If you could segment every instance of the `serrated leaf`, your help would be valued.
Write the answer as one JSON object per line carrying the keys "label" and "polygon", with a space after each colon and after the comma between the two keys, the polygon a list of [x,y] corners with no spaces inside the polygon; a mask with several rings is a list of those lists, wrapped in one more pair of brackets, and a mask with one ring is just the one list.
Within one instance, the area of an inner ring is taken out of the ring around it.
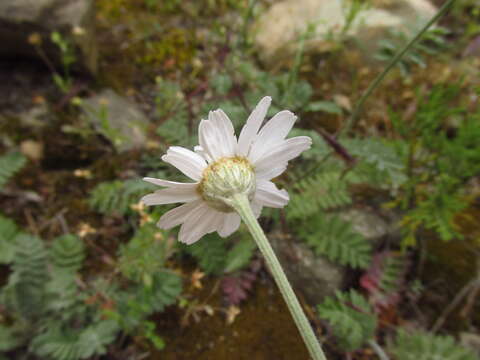
{"label": "serrated leaf", "polygon": [[227,257],[225,262],[224,273],[230,273],[236,271],[242,268],[248,264],[253,255],[256,248],[256,245],[254,241],[248,238],[243,238],[237,242],[233,248],[228,252]]}
{"label": "serrated leaf", "polygon": [[19,152],[14,151],[0,157],[0,190],[10,179],[10,178],[24,166],[27,160],[25,156]]}

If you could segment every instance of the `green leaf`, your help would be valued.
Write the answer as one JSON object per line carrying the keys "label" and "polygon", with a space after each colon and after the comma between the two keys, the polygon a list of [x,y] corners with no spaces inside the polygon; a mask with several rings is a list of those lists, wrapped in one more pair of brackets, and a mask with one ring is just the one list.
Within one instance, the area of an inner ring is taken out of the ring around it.
{"label": "green leaf", "polygon": [[184,247],[186,251],[196,258],[199,263],[201,269],[208,274],[221,274],[225,267],[225,263],[227,255],[227,250],[226,241],[220,237],[216,232],[205,236],[199,241],[193,244]]}
{"label": "green leaf", "polygon": [[45,306],[45,285],[48,279],[47,264],[47,252],[41,239],[27,234],[18,237],[16,250],[13,263],[13,270],[14,274],[10,277],[13,282],[7,286],[12,286],[12,295],[11,302],[18,314],[27,319],[31,320],[35,320],[43,313]]}
{"label": "green leaf", "polygon": [[353,351],[358,349],[366,342],[374,336],[375,331],[377,324],[376,318],[370,305],[364,297],[354,290],[350,290],[350,292],[346,293],[337,292],[335,297],[327,297],[324,302],[317,307],[320,318],[327,320],[333,328],[334,335],[336,336],[341,347],[347,351]]}
{"label": "green leaf", "polygon": [[0,352],[5,352],[10,351],[16,348],[21,345],[22,345],[22,341],[23,339],[15,333],[15,329],[11,327],[7,327],[1,324],[0,325]]}
{"label": "green leaf", "polygon": [[228,74],[217,74],[210,80],[210,84],[217,93],[222,96],[227,94],[230,90],[233,84],[232,80]]}
{"label": "green leaf", "polygon": [[224,269],[225,273],[230,273],[238,270],[248,265],[253,255],[256,248],[256,243],[249,238],[241,238],[235,245],[228,253],[225,263],[225,267]]}
{"label": "green leaf", "polygon": [[151,279],[152,275],[160,271],[164,264],[166,253],[166,242],[167,232],[160,230],[153,224],[146,224],[137,230],[133,238],[127,244],[120,247],[119,269],[126,277],[137,282]]}
{"label": "green leaf", "polygon": [[73,274],[80,270],[85,256],[85,249],[82,240],[76,236],[71,234],[67,234],[56,238],[53,242],[50,250],[52,262],[58,271],[66,271]]}
{"label": "green leaf", "polygon": [[21,234],[15,223],[11,220],[7,218],[0,215],[0,263],[5,264],[10,264],[13,260],[14,255],[16,250],[17,242],[17,237]]}
{"label": "green leaf", "polygon": [[132,179],[124,181],[117,180],[110,182],[103,182],[96,186],[92,191],[88,200],[91,207],[98,212],[105,214],[111,214],[115,213],[124,215],[130,211],[130,205],[139,203],[141,196],[159,188],[140,179]]}
{"label": "green leaf", "polygon": [[294,184],[292,193],[290,192],[291,199],[287,214],[288,220],[301,219],[305,219],[323,210],[331,209],[349,205],[352,201],[351,197],[348,191],[348,182],[345,178],[341,178],[341,171],[337,170],[323,170],[318,173],[303,179]]}
{"label": "green leaf", "polygon": [[344,114],[342,108],[337,105],[336,103],[329,101],[316,101],[308,104],[305,110],[307,111],[316,112],[324,112],[332,114],[340,115]]}
{"label": "green leaf", "polygon": [[352,225],[337,216],[333,216],[322,213],[318,213],[317,215],[311,218],[300,228],[299,233],[300,238],[306,242],[314,251],[317,255],[324,255],[334,262],[343,265],[348,265],[354,268],[365,268],[369,266],[371,259],[371,244],[361,235],[353,230]]}
{"label": "green leaf", "polygon": [[14,151],[0,157],[0,189],[2,189],[5,184],[10,180],[10,178],[24,166],[26,162],[26,157],[19,152]]}
{"label": "green leaf", "polygon": [[454,339],[450,336],[438,336],[420,331],[416,330],[412,331],[400,330],[395,341],[390,350],[396,359],[407,360],[435,360],[439,359],[444,360],[478,360],[478,357],[471,350],[456,344]]}

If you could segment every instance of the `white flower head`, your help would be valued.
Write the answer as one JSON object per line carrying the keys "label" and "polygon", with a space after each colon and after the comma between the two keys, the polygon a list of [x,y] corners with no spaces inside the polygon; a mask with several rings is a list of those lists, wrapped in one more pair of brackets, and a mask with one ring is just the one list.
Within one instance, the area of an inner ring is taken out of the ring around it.
{"label": "white flower head", "polygon": [[221,237],[227,237],[238,229],[241,218],[227,203],[228,198],[237,193],[244,193],[250,201],[253,212],[258,217],[263,206],[278,208],[285,206],[290,199],[286,190],[279,190],[271,180],[285,171],[288,161],[298,156],[311,146],[311,139],[305,135],[286,139],[297,117],[289,111],[280,111],[262,127],[261,126],[271,102],[271,97],[264,97],[250,115],[237,140],[232,123],[226,114],[220,109],[210,112],[207,120],[201,120],[199,127],[199,145],[192,151],[182,147],[173,146],[168,149],[162,160],[173,165],[194,181],[193,183],[181,183],[152,178],[144,178],[144,180],[164,188],[141,198],[146,205],[157,205],[181,202],[185,203],[163,215],[157,224],[160,228],[169,229],[182,224],[179,234],[179,241],[191,245],[207,233],[217,231]]}

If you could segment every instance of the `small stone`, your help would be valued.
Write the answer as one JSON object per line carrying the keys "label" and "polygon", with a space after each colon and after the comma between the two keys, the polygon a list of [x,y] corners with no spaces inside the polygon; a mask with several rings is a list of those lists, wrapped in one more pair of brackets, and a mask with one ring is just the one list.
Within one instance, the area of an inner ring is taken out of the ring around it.
{"label": "small stone", "polygon": [[480,335],[475,333],[472,333],[464,332],[460,334],[460,343],[464,346],[472,350],[479,356],[480,356]]}
{"label": "small stone", "polygon": [[107,89],[92,97],[82,101],[81,107],[86,118],[93,125],[97,131],[108,139],[120,153],[133,149],[144,148],[147,143],[146,130],[149,120],[138,108],[132,101],[117,94],[113,90]]}
{"label": "small stone", "polygon": [[32,140],[26,140],[21,142],[20,147],[21,153],[25,155],[28,158],[34,161],[38,161],[42,159],[43,158],[44,150],[43,152],[44,147],[42,143]]}
{"label": "small stone", "polygon": [[388,223],[380,217],[374,213],[363,210],[353,209],[348,209],[337,214],[345,221],[351,223],[354,230],[360,234],[366,239],[374,243],[390,233],[390,228]]}
{"label": "small stone", "polygon": [[307,245],[296,239],[286,239],[281,233],[276,233],[270,234],[269,238],[273,247],[286,274],[294,289],[301,292],[305,297],[309,304],[314,305],[321,303],[325,297],[334,295],[336,291],[341,289],[346,275],[346,271],[344,267],[333,263],[325,257],[316,255]]}

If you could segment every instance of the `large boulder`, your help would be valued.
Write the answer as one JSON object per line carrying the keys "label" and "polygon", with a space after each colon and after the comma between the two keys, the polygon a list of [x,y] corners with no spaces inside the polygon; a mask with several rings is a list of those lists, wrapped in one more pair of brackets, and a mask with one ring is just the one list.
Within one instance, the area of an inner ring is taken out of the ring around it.
{"label": "large boulder", "polygon": [[350,11],[349,6],[352,2],[348,0],[284,0],[273,5],[259,18],[254,28],[255,34],[254,40],[262,60],[272,66],[289,60],[298,47],[300,36],[309,31],[304,49],[308,52],[322,52],[330,50],[340,41],[351,39],[353,44],[359,48],[368,60],[373,60],[373,56],[379,45],[379,40],[389,37],[392,30],[411,34],[416,31],[435,14],[437,9],[427,0],[375,0],[373,7],[362,7],[353,18],[349,17]]}
{"label": "large boulder", "polygon": [[15,58],[19,56],[39,56],[39,52],[35,47],[40,46],[53,63],[61,64],[61,54],[57,46],[50,41],[52,32],[59,32],[65,40],[74,46],[76,50],[76,66],[95,74],[97,70],[97,48],[94,31],[95,27],[94,0],[0,0],[0,55]]}

